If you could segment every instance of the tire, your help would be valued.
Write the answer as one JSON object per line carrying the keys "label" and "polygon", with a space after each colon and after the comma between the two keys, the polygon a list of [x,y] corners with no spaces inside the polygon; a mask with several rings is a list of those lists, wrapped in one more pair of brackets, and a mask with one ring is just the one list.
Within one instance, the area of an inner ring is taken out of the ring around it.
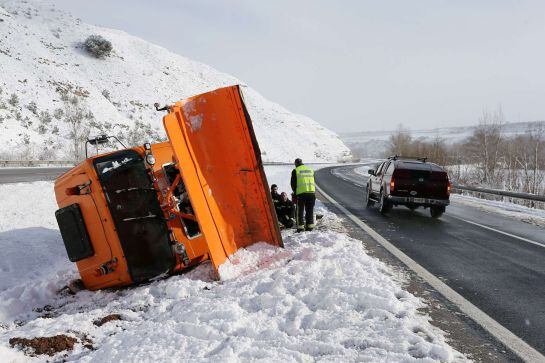
{"label": "tire", "polygon": [[432,218],[440,218],[445,211],[445,207],[443,206],[431,206],[430,209],[430,214]]}
{"label": "tire", "polygon": [[391,210],[393,206],[390,201],[388,201],[386,196],[384,192],[382,191],[381,190],[380,196],[379,207],[379,211],[380,213],[385,214]]}
{"label": "tire", "polygon": [[367,184],[365,188],[364,197],[364,202],[366,207],[372,207],[375,203],[370,197],[369,184]]}

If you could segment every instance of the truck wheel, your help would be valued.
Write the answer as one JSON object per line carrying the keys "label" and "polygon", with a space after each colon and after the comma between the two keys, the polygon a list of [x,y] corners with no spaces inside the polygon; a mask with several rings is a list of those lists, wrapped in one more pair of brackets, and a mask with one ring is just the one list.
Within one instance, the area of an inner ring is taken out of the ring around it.
{"label": "truck wheel", "polygon": [[371,201],[370,195],[369,184],[367,184],[365,188],[364,197],[365,206],[368,207],[370,207],[374,205],[375,203],[372,199]]}
{"label": "truck wheel", "polygon": [[440,218],[445,211],[445,207],[443,206],[431,206],[430,209],[430,214],[432,218]]}
{"label": "truck wheel", "polygon": [[384,192],[382,191],[381,190],[381,195],[379,203],[379,212],[383,214],[387,213],[388,212],[392,209],[393,205],[388,200]]}

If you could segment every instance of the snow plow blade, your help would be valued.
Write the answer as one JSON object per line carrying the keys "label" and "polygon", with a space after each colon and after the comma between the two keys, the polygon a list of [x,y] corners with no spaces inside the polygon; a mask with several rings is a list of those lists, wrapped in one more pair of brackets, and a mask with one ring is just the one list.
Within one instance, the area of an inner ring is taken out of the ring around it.
{"label": "snow plow blade", "polygon": [[239,86],[231,86],[197,96],[178,102],[170,108],[170,112],[163,120],[176,160],[182,171],[183,180],[189,194],[207,244],[210,258],[216,270],[232,254],[240,248],[259,242],[265,242],[277,246],[283,245],[258,146],[250,117],[245,106]]}

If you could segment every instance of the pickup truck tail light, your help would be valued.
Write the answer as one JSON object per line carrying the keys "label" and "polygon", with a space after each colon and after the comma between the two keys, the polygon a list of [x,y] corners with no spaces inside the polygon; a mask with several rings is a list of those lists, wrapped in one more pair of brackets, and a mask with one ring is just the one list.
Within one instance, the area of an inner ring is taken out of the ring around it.
{"label": "pickup truck tail light", "polygon": [[451,180],[447,181],[447,195],[450,195],[452,186],[452,183],[449,181]]}
{"label": "pickup truck tail light", "polygon": [[390,193],[394,191],[395,189],[395,179],[392,178],[390,182]]}

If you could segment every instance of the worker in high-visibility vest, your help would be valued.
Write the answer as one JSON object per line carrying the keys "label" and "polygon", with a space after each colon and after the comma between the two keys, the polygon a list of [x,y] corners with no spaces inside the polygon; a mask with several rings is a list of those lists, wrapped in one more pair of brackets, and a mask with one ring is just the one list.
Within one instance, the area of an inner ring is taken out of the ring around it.
{"label": "worker in high-visibility vest", "polygon": [[315,193],[314,171],[303,163],[301,159],[297,158],[294,163],[296,168],[292,171],[291,180],[291,187],[296,196],[296,217],[297,231],[301,232],[305,230],[310,231],[315,227],[314,220],[314,207],[316,198]]}

